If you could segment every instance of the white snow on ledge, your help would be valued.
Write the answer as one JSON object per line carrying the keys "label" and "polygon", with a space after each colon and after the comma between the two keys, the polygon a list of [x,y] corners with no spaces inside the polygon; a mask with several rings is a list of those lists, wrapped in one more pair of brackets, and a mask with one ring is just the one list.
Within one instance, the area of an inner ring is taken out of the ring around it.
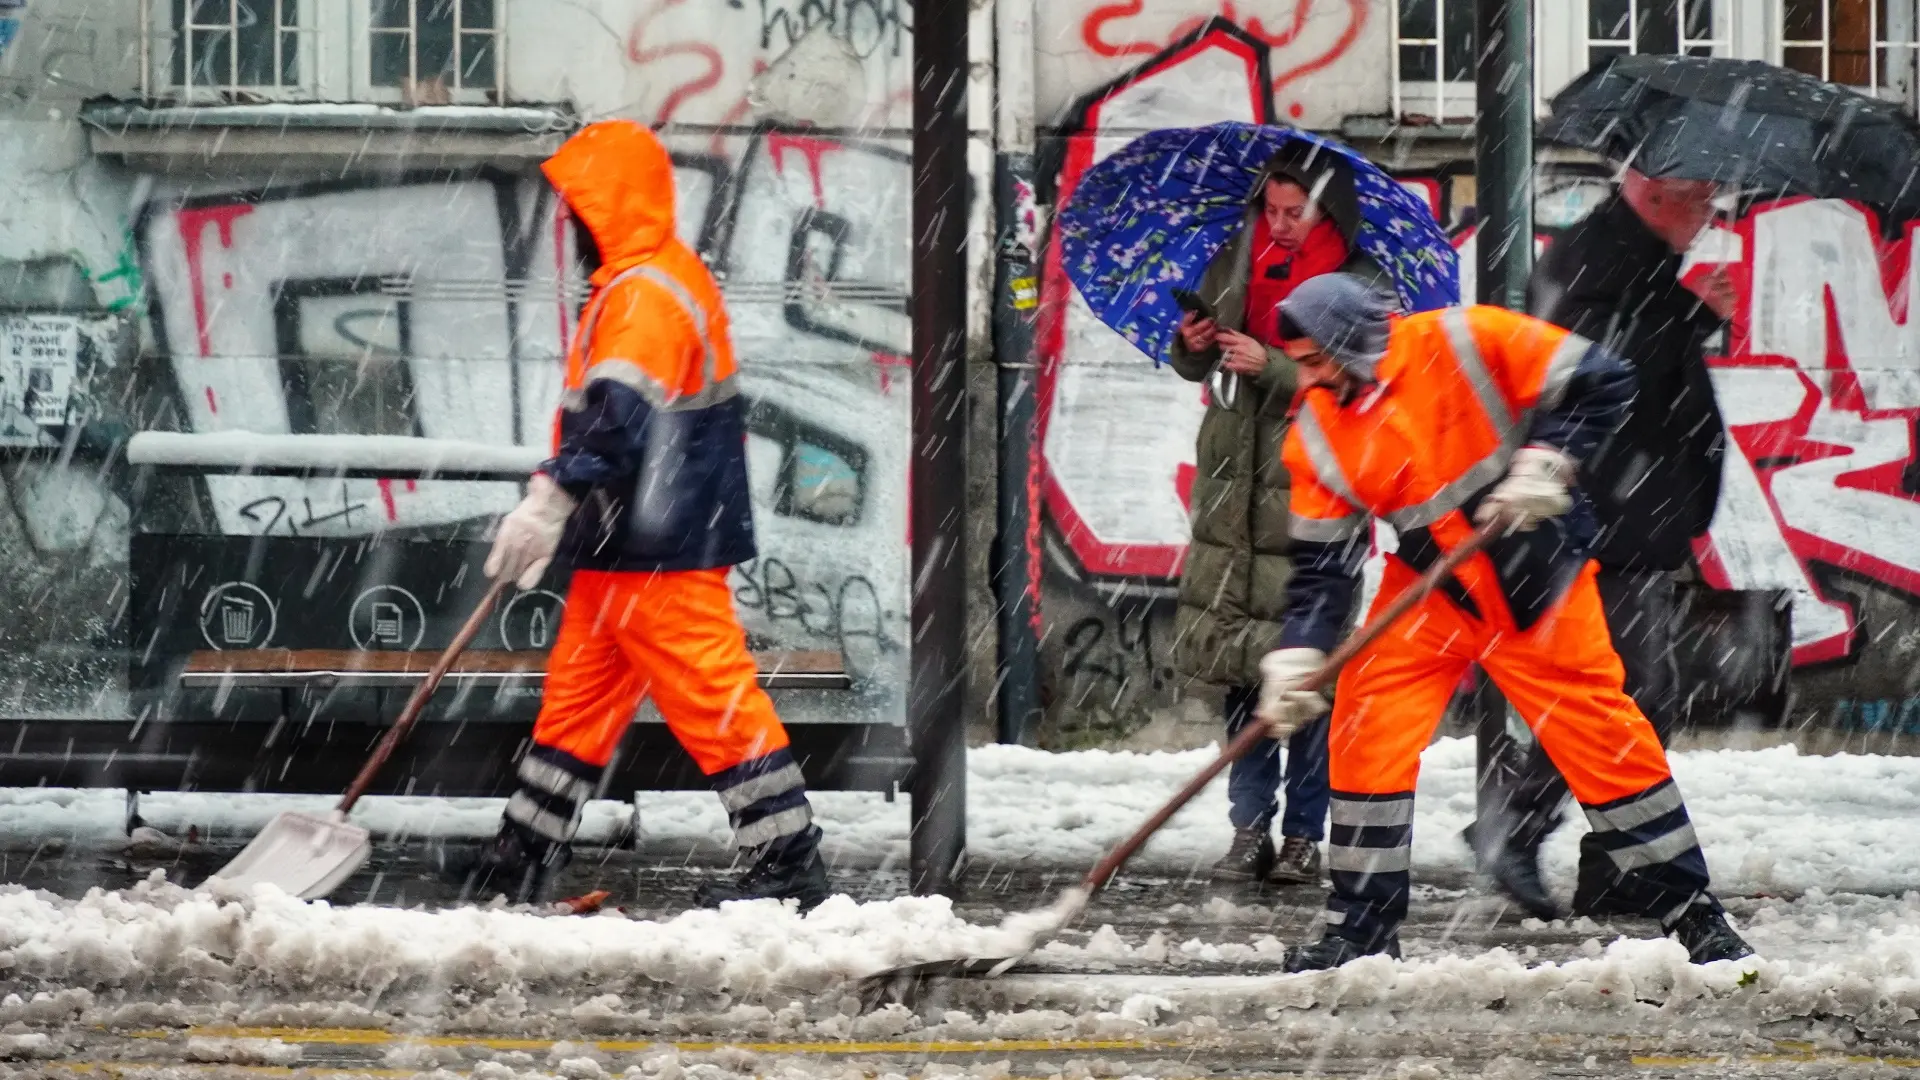
{"label": "white snow on ledge", "polygon": [[381,435],[266,434],[242,431],[210,433],[140,432],[130,437],[126,450],[128,464],[248,468],[347,469],[429,473],[444,471],[530,473],[549,455],[540,447],[490,444],[460,440]]}
{"label": "white snow on ledge", "polygon": [[[1920,758],[1864,755],[1810,756],[1785,746],[1754,751],[1688,751],[1672,755],[1677,779],[1687,799],[1718,887],[1724,893],[1798,892],[1816,888],[1891,893],[1920,888],[1920,846],[1906,841],[1920,821]],[[1016,747],[987,746],[969,752],[969,846],[980,863],[1021,863],[1082,871],[1129,833],[1210,758],[1214,750],[1167,753],[1083,752],[1054,754]],[[1469,854],[1458,834],[1474,813],[1472,740],[1437,741],[1423,756],[1414,837],[1415,873],[1470,870]],[[52,838],[99,842],[120,836],[124,795],[116,790],[0,789],[0,833],[12,845]],[[158,793],[141,796],[141,812],[152,824],[179,835],[190,825],[227,837],[250,835],[282,809],[329,810],[334,797]],[[906,799],[890,804],[871,793],[817,792],[812,796],[832,855],[859,865],[905,851],[908,823]],[[502,800],[379,796],[362,802],[354,817],[384,837],[483,836],[497,828]],[[1224,782],[1219,780],[1160,831],[1135,864],[1169,873],[1201,868],[1223,854],[1230,840]],[[641,794],[641,830],[650,841],[726,844],[728,824],[715,796],[698,791]],[[1544,866],[1556,887],[1570,891],[1584,821],[1576,811],[1545,849]],[[583,841],[593,843],[614,835],[630,814],[625,803],[592,803],[583,826]]]}

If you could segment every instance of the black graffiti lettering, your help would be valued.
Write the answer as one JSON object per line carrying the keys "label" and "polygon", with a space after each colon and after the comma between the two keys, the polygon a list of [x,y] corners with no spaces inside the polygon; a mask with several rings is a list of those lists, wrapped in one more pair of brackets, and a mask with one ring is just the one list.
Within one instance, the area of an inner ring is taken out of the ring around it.
{"label": "black graffiti lettering", "polygon": [[1081,688],[1075,704],[1082,704],[1097,690],[1108,686],[1112,688],[1111,698],[1116,703],[1126,690],[1129,679],[1115,649],[1110,646],[1103,647],[1107,634],[1106,622],[1098,616],[1088,616],[1071,625],[1065,637],[1062,671],[1070,683]]}
{"label": "black graffiti lettering", "polygon": [[[765,50],[785,50],[818,25],[827,24],[835,35],[843,39],[860,59],[865,60],[886,49],[892,57],[902,56],[906,37],[912,34],[913,28],[906,14],[910,6],[903,0],[800,0],[798,4],[781,0],[759,0],[761,20],[761,48]],[[741,10],[745,5],[739,0],[729,0],[730,7]]]}
{"label": "black graffiti lettering", "polygon": [[807,636],[831,640],[845,655],[850,644],[864,642],[885,648],[888,644],[884,630],[885,614],[875,587],[868,579],[854,574],[835,583],[802,581],[785,562],[773,557],[764,557],[741,565],[737,571],[743,583],[734,590],[735,601],[744,609],[759,612],[771,623],[798,626]]}
{"label": "black graffiti lettering", "polygon": [[302,498],[306,513],[305,519],[298,523],[298,528],[311,528],[338,520],[350,528],[353,523],[353,515],[367,508],[367,504],[362,502],[353,502],[350,498],[347,485],[343,483],[340,488],[340,508],[323,514],[317,514],[311,498]]}
{"label": "black graffiti lettering", "polygon": [[262,507],[272,506],[272,516],[259,531],[263,535],[270,534],[273,530],[286,517],[287,505],[286,500],[277,496],[267,496],[248,503],[239,508],[239,514],[247,520],[257,522],[265,516],[260,512]]}

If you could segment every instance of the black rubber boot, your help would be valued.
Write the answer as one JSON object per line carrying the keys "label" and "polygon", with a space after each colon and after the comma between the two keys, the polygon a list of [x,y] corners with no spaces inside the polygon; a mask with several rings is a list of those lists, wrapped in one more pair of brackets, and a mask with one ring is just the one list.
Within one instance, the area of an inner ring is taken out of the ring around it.
{"label": "black rubber boot", "polygon": [[1531,916],[1546,921],[1551,921],[1564,917],[1563,912],[1547,890],[1540,876],[1538,847],[1509,840],[1483,852],[1478,844],[1475,826],[1470,824],[1462,833],[1463,838],[1475,852],[1479,871],[1493,882],[1497,889]]}
{"label": "black rubber boot", "polygon": [[1697,902],[1672,924],[1663,927],[1664,931],[1675,938],[1688,949],[1690,961],[1696,964],[1705,964],[1720,960],[1737,960],[1754,954],[1754,950],[1726,921],[1724,914],[1715,904]]}
{"label": "black rubber boot", "polygon": [[497,836],[468,858],[445,865],[446,876],[461,883],[460,902],[481,902],[495,894],[504,894],[514,904],[533,903],[543,898],[549,884],[571,860],[571,845],[550,842],[531,836],[512,824],[505,824]]}
{"label": "black rubber boot", "polygon": [[1396,960],[1401,957],[1397,933],[1389,934],[1368,946],[1327,931],[1319,941],[1292,947],[1287,950],[1284,961],[1284,972],[1297,973],[1333,969],[1367,955],[1384,954]]}
{"label": "black rubber boot", "polygon": [[1211,881],[1224,883],[1262,883],[1267,881],[1275,865],[1276,853],[1269,826],[1262,825],[1248,828],[1236,829],[1228,853],[1213,865],[1210,872]]}
{"label": "black rubber boot", "polygon": [[832,894],[824,862],[818,851],[819,830],[811,826],[807,835],[769,846],[741,876],[730,882],[712,882],[701,885],[695,892],[695,901],[701,907],[717,907],[729,901],[763,899],[796,900],[802,914],[817,906]]}

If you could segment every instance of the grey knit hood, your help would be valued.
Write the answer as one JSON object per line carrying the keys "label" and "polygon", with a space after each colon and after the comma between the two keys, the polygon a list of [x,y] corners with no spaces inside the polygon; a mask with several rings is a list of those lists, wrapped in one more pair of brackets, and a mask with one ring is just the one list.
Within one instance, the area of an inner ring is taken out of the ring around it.
{"label": "grey knit hood", "polygon": [[1398,308],[1393,299],[1371,286],[1366,280],[1348,273],[1331,273],[1313,277],[1296,287],[1280,304],[1283,337],[1310,336],[1328,356],[1353,375],[1369,382],[1376,381],[1377,367],[1387,348],[1390,315]]}

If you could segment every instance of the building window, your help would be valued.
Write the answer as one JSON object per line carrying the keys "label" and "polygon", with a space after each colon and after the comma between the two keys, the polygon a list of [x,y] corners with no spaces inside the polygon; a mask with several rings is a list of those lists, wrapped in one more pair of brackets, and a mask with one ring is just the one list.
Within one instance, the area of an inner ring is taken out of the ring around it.
{"label": "building window", "polygon": [[371,86],[397,88],[410,99],[422,104],[443,103],[463,91],[490,91],[498,86],[499,28],[495,0],[370,0],[368,72]]}
{"label": "building window", "polygon": [[1475,77],[1474,0],[1396,0],[1394,67],[1394,111],[1396,116],[1423,116],[1436,120],[1473,116],[1473,81]]}
{"label": "building window", "polygon": [[1639,54],[1710,56],[1726,54],[1728,42],[1715,31],[1725,32],[1724,21],[1715,19],[1715,0],[1587,0],[1586,59],[1589,68],[1600,67],[1616,56]]}
{"label": "building window", "polygon": [[1782,0],[1781,65],[1827,80],[1864,89],[1871,93],[1914,104],[1917,62],[1920,58],[1920,44],[1916,40],[1916,6],[1913,0]]}
{"label": "building window", "polygon": [[299,0],[171,0],[171,84],[177,87],[204,87],[230,92],[288,89],[300,86],[302,57]]}

